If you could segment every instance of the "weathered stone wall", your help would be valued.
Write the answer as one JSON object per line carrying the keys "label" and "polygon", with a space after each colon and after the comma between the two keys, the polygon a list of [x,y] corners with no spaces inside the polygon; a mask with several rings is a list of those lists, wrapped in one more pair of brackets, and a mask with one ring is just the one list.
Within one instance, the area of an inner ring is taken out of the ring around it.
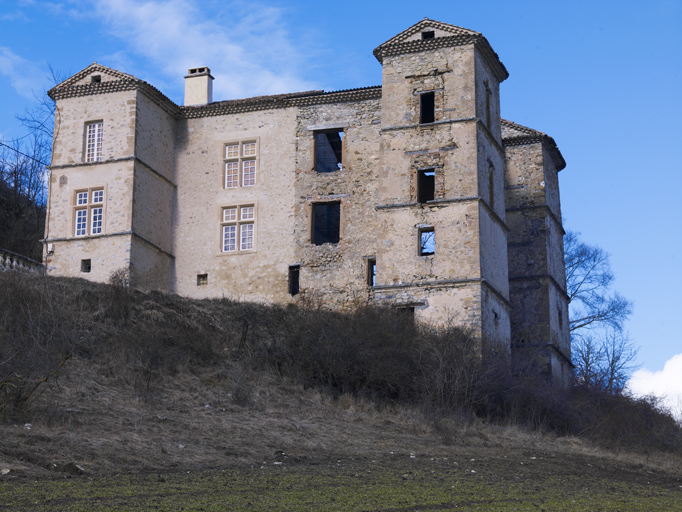
{"label": "weathered stone wall", "polygon": [[142,92],[137,92],[136,112],[135,155],[139,160],[154,171],[160,174],[170,182],[174,182],[175,156],[175,131],[176,121],[165,111],[152,101]]}
{"label": "weathered stone wall", "polygon": [[67,98],[58,101],[55,117],[54,149],[51,166],[78,164],[84,162],[86,123],[97,121],[103,121],[102,161],[133,156],[135,149],[136,91],[126,91],[106,94]]}
{"label": "weathered stone wall", "polygon": [[[80,238],[50,242],[54,250],[53,254],[45,254],[45,264],[48,274],[59,276],[79,277],[93,281],[102,282],[107,282],[113,271],[121,269],[126,270],[130,268],[131,244],[131,233],[103,236],[87,238]],[[81,271],[81,260],[89,259],[91,263],[91,270],[87,273]]]}
{"label": "weathered stone wall", "polygon": [[[242,300],[277,302],[289,302],[287,290],[288,267],[296,262],[294,254],[294,202],[296,139],[296,109],[267,110],[184,120],[178,123],[175,142],[177,193],[176,213],[173,221],[175,266],[174,292],[195,297],[229,297]],[[255,245],[253,250],[222,253],[221,224],[222,207],[253,205],[255,209]],[[224,144],[240,141],[256,141],[258,145],[256,179],[255,186],[225,189]],[[197,286],[197,274],[208,274],[208,283],[204,286]]]}
{"label": "weathered stone wall", "polygon": [[[297,299],[344,309],[352,308],[369,300],[370,293],[367,281],[367,257],[377,257],[377,282],[385,272],[385,265],[378,255],[377,237],[380,227],[377,221],[377,177],[380,164],[380,146],[379,127],[381,108],[379,99],[352,102],[312,105],[300,108],[297,118],[296,131],[297,144],[295,190],[296,204],[294,210],[293,226],[295,250],[295,262],[301,265],[300,284],[302,293]],[[344,130],[343,155],[344,168],[335,172],[319,173],[315,171],[315,132],[326,127],[340,127]],[[338,244],[313,245],[311,237],[313,204],[336,200],[341,203],[341,236]]]}

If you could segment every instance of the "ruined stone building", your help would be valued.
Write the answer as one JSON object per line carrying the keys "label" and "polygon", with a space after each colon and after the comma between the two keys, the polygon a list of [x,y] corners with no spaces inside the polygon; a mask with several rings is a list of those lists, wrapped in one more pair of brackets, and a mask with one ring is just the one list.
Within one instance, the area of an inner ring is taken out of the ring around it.
{"label": "ruined stone building", "polygon": [[543,133],[501,119],[499,87],[509,74],[484,36],[472,30],[425,19],[378,46],[373,52],[382,67],[382,86],[327,92],[321,90],[213,102],[211,73],[208,67],[191,69],[186,77],[185,106],[178,106],[151,85],[135,77],[94,63],[49,91],[57,106],[45,246],[47,274],[107,281],[114,270],[131,269],[135,286],[194,297],[221,297],[273,303],[310,302],[341,310],[369,303],[392,305],[426,323],[471,325],[482,337],[510,347],[541,346],[547,372],[564,381],[570,373],[570,348],[558,176],[566,164],[553,139]]}

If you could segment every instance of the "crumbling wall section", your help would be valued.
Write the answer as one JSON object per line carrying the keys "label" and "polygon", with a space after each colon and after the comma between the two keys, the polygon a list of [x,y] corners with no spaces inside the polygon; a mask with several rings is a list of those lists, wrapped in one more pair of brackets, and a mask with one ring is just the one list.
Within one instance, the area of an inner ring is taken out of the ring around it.
{"label": "crumbling wall section", "polygon": [[[380,162],[380,146],[379,127],[381,112],[380,99],[301,106],[296,121],[296,165],[294,217],[293,222],[295,263],[300,265],[300,293],[295,300],[321,305],[334,309],[352,309],[371,300],[372,292],[367,276],[368,259],[376,257],[378,249],[377,240],[380,228],[375,207],[377,203],[377,179]],[[343,129],[343,168],[333,172],[318,172],[315,168],[315,133],[327,129]],[[312,216],[315,205],[329,202],[340,204],[340,238],[338,243],[314,244],[312,234]],[[382,265],[377,261],[377,277],[384,272]]]}

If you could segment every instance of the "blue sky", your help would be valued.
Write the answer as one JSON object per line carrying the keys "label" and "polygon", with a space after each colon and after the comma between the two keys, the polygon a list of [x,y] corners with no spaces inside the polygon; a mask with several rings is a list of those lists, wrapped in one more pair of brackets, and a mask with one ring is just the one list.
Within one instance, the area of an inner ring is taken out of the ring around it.
{"label": "blue sky", "polygon": [[682,117],[682,0],[627,1],[449,1],[421,3],[403,0],[362,2],[189,0],[66,0],[60,1],[0,0],[0,141],[24,135],[15,119],[49,83],[48,65],[66,77],[95,61],[138,76],[181,104],[186,69],[207,64],[215,77],[214,100],[314,89],[334,90],[381,84],[381,69],[371,50],[389,38],[425,17],[483,32],[511,74],[501,87],[503,117],[554,136],[568,164],[560,174],[563,212],[566,228],[581,232],[583,240],[608,250],[617,279],[614,288],[636,304],[627,328],[640,349],[638,361],[648,372],[660,372],[673,356],[682,353],[682,331],[678,323],[682,306],[682,233],[679,195],[682,190],[682,165],[678,156],[681,140],[676,126]]}

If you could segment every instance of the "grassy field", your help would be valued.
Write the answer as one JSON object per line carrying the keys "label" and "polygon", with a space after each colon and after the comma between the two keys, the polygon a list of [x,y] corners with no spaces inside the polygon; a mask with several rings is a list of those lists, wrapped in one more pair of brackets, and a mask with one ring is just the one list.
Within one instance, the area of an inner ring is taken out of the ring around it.
{"label": "grassy field", "polygon": [[258,511],[441,511],[458,510],[579,511],[678,511],[682,503],[682,479],[661,471],[654,471],[601,461],[582,456],[522,456],[512,452],[505,458],[498,449],[483,450],[484,460],[402,454],[370,460],[344,459],[314,461],[280,455],[278,460],[263,461],[259,467],[144,474],[121,474],[95,478],[82,475],[59,479],[0,483],[0,509],[16,511],[43,510],[94,511],[145,510]]}

